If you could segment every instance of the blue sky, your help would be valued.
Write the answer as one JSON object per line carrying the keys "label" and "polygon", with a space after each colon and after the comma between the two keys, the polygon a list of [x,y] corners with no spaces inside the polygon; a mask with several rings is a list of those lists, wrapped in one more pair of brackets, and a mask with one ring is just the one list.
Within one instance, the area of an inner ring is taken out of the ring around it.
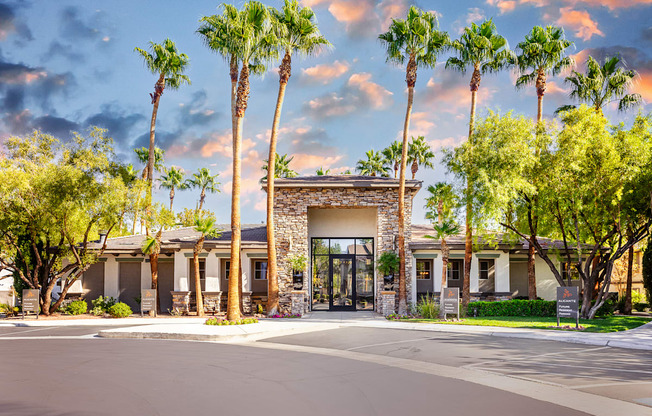
{"label": "blue sky", "polygon": [[[65,139],[72,130],[83,131],[93,124],[108,128],[122,159],[139,166],[131,149],[147,144],[151,109],[149,95],[156,80],[133,51],[134,46],[145,47],[149,41],[161,42],[168,36],[190,59],[188,74],[193,84],[176,91],[166,90],[161,100],[157,128],[157,144],[166,150],[166,165],[180,166],[189,173],[206,166],[220,175],[221,193],[208,196],[206,204],[222,222],[228,222],[230,207],[230,105],[228,68],[220,58],[204,47],[195,32],[200,16],[216,13],[218,3],[206,1],[178,2],[160,1],[81,1],[33,2],[11,1],[0,3],[0,142],[10,135],[25,135],[37,128]],[[334,174],[353,167],[369,148],[379,150],[400,137],[406,104],[405,69],[386,64],[383,48],[376,38],[394,18],[404,17],[410,3],[438,13],[441,28],[455,38],[467,24],[491,17],[513,48],[534,25],[561,24],[574,44],[573,52],[580,67],[589,54],[600,58],[618,53],[641,75],[634,90],[652,103],[652,0],[488,0],[484,1],[328,0],[303,0],[314,9],[322,32],[335,47],[311,59],[295,59],[282,115],[279,152],[295,156],[291,166],[302,174],[313,174],[318,167],[330,168]],[[441,157],[441,148],[453,146],[466,138],[470,100],[469,75],[444,70],[445,53],[434,70],[419,70],[410,135],[423,135]],[[264,194],[258,182],[267,149],[278,84],[275,62],[262,78],[253,80],[244,129],[242,219],[249,224],[264,220]],[[515,73],[508,71],[482,79],[478,107],[481,116],[489,109],[536,115],[535,87],[519,91],[514,90]],[[548,118],[559,105],[570,103],[562,78],[550,78],[543,111]],[[420,170],[416,176],[427,185],[446,178],[445,168],[437,162],[434,170]],[[175,208],[195,207],[198,191],[177,192]],[[424,222],[423,191],[416,197],[413,223]],[[614,121],[630,122],[635,113],[617,114],[612,106],[606,113]],[[157,191],[158,200],[167,201],[166,191]],[[643,111],[652,112],[652,104],[644,105]],[[271,6],[280,7],[280,1],[268,1]]]}

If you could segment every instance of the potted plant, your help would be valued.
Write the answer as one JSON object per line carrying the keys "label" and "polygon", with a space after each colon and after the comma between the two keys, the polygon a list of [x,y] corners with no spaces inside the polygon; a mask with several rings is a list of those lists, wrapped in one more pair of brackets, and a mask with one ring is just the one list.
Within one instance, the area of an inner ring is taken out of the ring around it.
{"label": "potted plant", "polygon": [[307,260],[305,256],[301,254],[302,255],[296,255],[288,258],[288,263],[289,267],[292,272],[294,288],[294,290],[303,290],[303,274],[305,269],[307,265]]}
{"label": "potted plant", "polygon": [[384,290],[393,290],[394,280],[394,274],[398,272],[399,266],[399,258],[397,254],[393,251],[384,251],[379,257],[377,261],[378,265],[377,266],[378,271],[383,274],[384,278]]}

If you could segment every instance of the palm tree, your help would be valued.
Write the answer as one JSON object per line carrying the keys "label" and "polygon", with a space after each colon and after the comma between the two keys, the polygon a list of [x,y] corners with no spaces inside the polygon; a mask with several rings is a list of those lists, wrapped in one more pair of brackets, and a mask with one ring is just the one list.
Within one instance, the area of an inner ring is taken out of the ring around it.
{"label": "palm tree", "polygon": [[[516,49],[520,51],[518,58],[518,66],[521,74],[516,81],[516,87],[521,88],[534,83],[536,88],[538,104],[537,109],[537,125],[541,128],[543,113],[543,100],[546,89],[547,75],[557,75],[564,70],[574,66],[573,58],[566,56],[566,51],[573,43],[565,38],[564,29],[554,26],[547,26],[545,29],[539,26],[535,26],[522,42],[518,44]],[[536,239],[538,220],[537,209],[538,199],[535,195],[528,207],[528,215],[532,217],[528,255],[528,298],[537,299],[536,287],[535,246],[532,242]]]}
{"label": "palm tree", "polygon": [[[316,21],[314,12],[308,7],[301,7],[297,0],[285,0],[284,5],[281,11],[270,8],[271,15],[274,21],[274,28],[276,32],[279,50],[285,54],[279,67],[279,88],[271,132],[268,161],[272,159],[276,154],[278,131],[286,87],[291,75],[291,60],[293,55],[308,56],[312,55],[330,44],[320,33]],[[273,213],[274,199],[274,193],[275,165],[270,165],[267,183],[267,203],[266,212],[267,216],[268,294],[267,311],[270,316],[278,313],[279,300],[278,289],[278,277]]]}
{"label": "palm tree", "polygon": [[[136,154],[138,159],[144,166],[142,172],[142,179],[147,179],[147,166],[149,158],[149,149],[146,147],[142,147],[140,148],[135,148],[133,149]],[[154,156],[154,170],[159,173],[164,167],[164,157],[165,151],[158,147],[155,147]]]}
{"label": "palm tree", "polygon": [[[276,153],[274,170],[274,174],[275,178],[293,178],[298,176],[298,173],[290,168],[289,164],[295,157],[290,157],[286,154],[280,155]],[[260,181],[267,181],[269,175],[267,174],[268,170],[268,160],[264,160],[265,164],[261,168],[266,174]]]}
{"label": "palm tree", "polygon": [[426,168],[434,169],[433,160],[436,158],[434,153],[426,142],[424,136],[420,136],[417,138],[412,137],[412,140],[409,145],[408,152],[408,163],[411,162],[412,181],[414,179],[420,165]]}
{"label": "palm tree", "polygon": [[194,274],[196,297],[197,316],[204,316],[203,299],[201,289],[201,282],[199,268],[199,257],[206,237],[209,238],[219,236],[220,232],[216,226],[214,218],[208,217],[203,218],[198,215],[195,216],[194,230],[200,233],[200,236],[195,244],[193,248],[193,254]]}
{"label": "palm tree", "polygon": [[437,223],[433,224],[434,236],[426,235],[426,237],[440,240],[441,246],[443,267],[442,268],[442,277],[440,293],[440,317],[443,317],[444,313],[443,306],[444,290],[447,286],[447,279],[448,263],[450,251],[446,241],[449,236],[457,235],[460,231],[459,225],[454,220],[453,215],[458,203],[457,196],[454,194],[452,185],[441,182],[439,182],[434,185],[430,185],[427,189],[429,196],[426,200],[426,208],[430,210],[425,216],[432,221],[437,221]]}
{"label": "palm tree", "polygon": [[163,174],[159,180],[160,182],[160,188],[169,189],[170,207],[170,211],[173,212],[173,202],[175,195],[175,189],[182,190],[187,189],[188,185],[184,180],[185,172],[184,174],[183,170],[173,166],[168,169],[165,169],[165,174]]}
{"label": "palm tree", "polygon": [[316,171],[316,175],[321,176],[329,175],[331,170],[329,169],[325,169],[325,171],[323,167],[321,167]]}
{"label": "palm tree", "polygon": [[377,176],[377,174],[380,176],[385,177],[389,176],[389,165],[387,160],[386,160],[381,152],[376,152],[372,149],[365,153],[367,157],[367,160],[362,159],[357,162],[356,170],[358,170],[361,175],[370,176]]}
{"label": "palm tree", "polygon": [[449,38],[447,33],[438,30],[438,22],[435,14],[430,12],[424,12],[414,6],[410,6],[406,19],[393,19],[388,31],[378,37],[386,48],[387,61],[401,65],[407,61],[406,72],[406,81],[408,89],[408,100],[403,132],[402,148],[399,180],[398,223],[398,238],[400,265],[399,270],[399,313],[405,313],[407,309],[407,297],[405,275],[405,178],[406,173],[409,126],[414,97],[414,87],[416,83],[418,68],[434,68],[437,56],[449,45]]}
{"label": "palm tree", "polygon": [[383,154],[390,164],[393,164],[394,178],[397,178],[398,170],[400,166],[402,154],[402,143],[396,140],[392,142],[389,146],[382,151]]}
{"label": "palm tree", "polygon": [[[571,86],[570,97],[593,106],[596,112],[602,114],[602,108],[608,104],[617,101],[619,111],[624,111],[638,105],[642,102],[642,96],[636,93],[626,94],[638,74],[635,70],[627,70],[622,67],[620,58],[616,56],[606,59],[602,67],[593,57],[589,56],[586,61],[587,71],[585,75],[574,70],[564,81]],[[568,105],[558,108],[556,113],[574,108],[574,105]]]}
{"label": "palm tree", "polygon": [[516,48],[521,53],[517,56],[519,69],[521,74],[516,81],[516,87],[520,88],[535,83],[538,101],[537,114],[537,124],[542,121],[543,107],[543,99],[546,89],[547,75],[555,76],[574,65],[574,59],[566,55],[566,50],[573,45],[573,41],[566,40],[563,28],[549,25],[545,29],[540,26],[534,26],[523,42],[519,42]]}
{"label": "palm tree", "polygon": [[201,212],[202,210],[206,195],[206,192],[215,193],[219,192],[219,183],[216,179],[220,174],[211,175],[210,169],[206,168],[200,168],[197,173],[194,173],[191,178],[187,179],[185,184],[186,188],[197,188],[201,190],[198,208],[197,207],[197,212]]}
{"label": "palm tree", "polygon": [[[241,217],[240,212],[241,164],[241,146],[244,116],[247,108],[250,90],[249,73],[262,73],[266,68],[260,63],[276,58],[278,41],[274,32],[267,8],[262,3],[255,1],[248,1],[241,11],[230,5],[223,5],[223,14],[205,17],[200,20],[202,24],[197,32],[202,35],[207,46],[224,57],[229,63],[232,86],[233,171],[232,176],[231,225],[231,237],[230,275],[240,276]],[[241,291],[240,279],[230,279],[227,309],[227,320],[237,320],[241,315],[240,307]],[[242,64],[239,76],[237,76],[238,63]]]}
{"label": "palm tree", "polygon": [[[479,25],[472,23],[470,27],[466,27],[460,39],[452,42],[451,47],[457,56],[451,57],[446,61],[446,68],[456,69],[464,73],[470,67],[474,68],[470,83],[471,99],[471,105],[468,136],[469,144],[473,144],[472,139],[476,109],[477,94],[483,74],[499,71],[517,62],[516,56],[508,47],[507,41],[497,33],[496,26],[490,18]],[[466,206],[466,216],[465,261],[462,296],[462,302],[465,307],[470,299],[470,277],[473,239],[472,234],[472,217],[473,213],[472,194],[472,176],[467,173]]]}
{"label": "palm tree", "polygon": [[147,180],[151,189],[153,178],[153,172],[155,160],[155,128],[157,113],[161,96],[165,88],[177,89],[184,83],[190,84],[189,77],[183,74],[188,65],[189,60],[186,54],[179,53],[174,42],[167,38],[161,45],[153,42],[149,42],[151,53],[138,47],[134,48],[136,52],[141,55],[147,67],[151,72],[159,77],[155,85],[154,93],[150,93],[151,101],[153,105],[153,109],[150,127],[150,137],[147,170]]}
{"label": "palm tree", "polygon": [[152,279],[152,286],[151,288],[156,290],[157,298],[157,307],[156,305],[157,312],[160,312],[160,296],[158,290],[158,258],[160,254],[160,248],[162,236],[162,229],[161,227],[154,236],[146,235],[141,250],[143,254],[149,256]]}

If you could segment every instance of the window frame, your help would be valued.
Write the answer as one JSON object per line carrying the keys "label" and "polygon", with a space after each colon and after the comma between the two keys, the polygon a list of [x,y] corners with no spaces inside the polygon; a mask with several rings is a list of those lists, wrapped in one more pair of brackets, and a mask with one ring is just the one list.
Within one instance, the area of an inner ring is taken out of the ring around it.
{"label": "window frame", "polygon": [[[462,261],[455,259],[449,259],[447,266],[447,280],[453,280],[457,281],[460,280],[461,275],[463,267],[463,261]],[[457,264],[458,266],[457,270],[453,269],[453,264]],[[457,273],[457,277],[451,277],[454,276],[454,275],[455,270]]]}
{"label": "window frame", "polygon": [[[252,262],[253,279],[257,281],[264,281],[268,280],[268,269],[269,271],[268,264],[269,266],[268,261],[267,259],[253,259]],[[265,277],[263,278],[258,277],[258,272],[264,270],[265,272]],[[264,269],[258,269],[257,266],[259,263],[263,263],[266,265]]]}
{"label": "window frame", "polygon": [[[433,262],[431,259],[417,259],[416,262],[416,276],[417,280],[421,280],[428,281],[432,280]],[[419,270],[419,264],[423,264],[427,265],[427,270]],[[421,273],[427,274],[428,277],[421,277]]]}

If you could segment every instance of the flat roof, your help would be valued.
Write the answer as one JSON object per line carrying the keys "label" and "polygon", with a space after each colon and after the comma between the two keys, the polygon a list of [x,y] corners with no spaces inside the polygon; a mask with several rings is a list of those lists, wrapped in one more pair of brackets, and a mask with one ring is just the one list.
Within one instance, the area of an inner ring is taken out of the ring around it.
{"label": "flat roof", "polygon": [[[313,175],[311,176],[301,176],[293,178],[279,178],[275,179],[274,184],[275,188],[398,188],[400,184],[400,180],[396,178],[386,177],[355,175]],[[406,180],[405,183],[406,188],[414,188],[419,189],[422,185],[422,181],[416,180]],[[263,188],[266,188],[266,181],[262,181]]]}

